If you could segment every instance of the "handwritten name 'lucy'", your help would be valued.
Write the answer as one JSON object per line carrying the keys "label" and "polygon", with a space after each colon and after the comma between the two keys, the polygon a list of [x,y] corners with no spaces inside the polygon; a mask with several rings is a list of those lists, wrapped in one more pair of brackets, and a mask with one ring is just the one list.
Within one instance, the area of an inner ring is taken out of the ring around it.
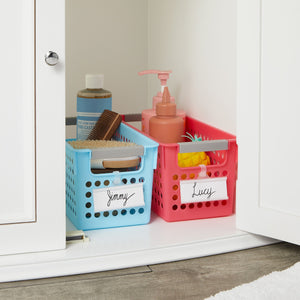
{"label": "handwritten name 'lucy'", "polygon": [[107,203],[107,207],[111,207],[110,206],[113,200],[114,201],[123,201],[123,205],[124,207],[126,206],[129,199],[135,195],[135,193],[130,194],[126,193],[114,193],[109,190],[107,190],[107,195],[109,199]]}
{"label": "handwritten name 'lucy'", "polygon": [[197,183],[196,181],[193,185],[193,191],[192,195],[193,199],[195,197],[207,196],[207,199],[210,199],[211,197],[216,191],[214,191],[212,187],[206,188],[197,188]]}

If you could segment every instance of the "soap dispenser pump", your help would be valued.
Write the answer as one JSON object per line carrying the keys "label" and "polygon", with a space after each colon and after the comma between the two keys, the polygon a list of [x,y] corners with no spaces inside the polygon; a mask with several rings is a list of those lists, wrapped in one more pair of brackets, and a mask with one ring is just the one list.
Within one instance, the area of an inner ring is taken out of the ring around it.
{"label": "soap dispenser pump", "polygon": [[[154,70],[146,70],[138,73],[138,75],[157,74],[160,81],[161,87],[161,91],[157,92],[157,95],[153,96],[152,107],[151,109],[146,109],[142,111],[142,131],[146,133],[147,134],[149,134],[149,121],[151,117],[156,115],[156,104],[160,102],[162,102],[162,100],[164,89],[167,85],[167,81],[169,78],[169,74],[173,72],[170,70],[166,71]],[[178,110],[177,108],[177,115],[181,117],[185,123],[185,120],[186,114],[184,110]],[[170,97],[170,102],[173,103],[175,102],[175,98],[171,96]]]}
{"label": "soap dispenser pump", "polygon": [[172,143],[183,142],[183,137],[185,129],[185,124],[181,116],[176,115],[176,104],[170,101],[170,95],[168,87],[165,87],[163,94],[162,101],[156,104],[156,116],[152,116],[149,121],[149,135],[161,143]]}

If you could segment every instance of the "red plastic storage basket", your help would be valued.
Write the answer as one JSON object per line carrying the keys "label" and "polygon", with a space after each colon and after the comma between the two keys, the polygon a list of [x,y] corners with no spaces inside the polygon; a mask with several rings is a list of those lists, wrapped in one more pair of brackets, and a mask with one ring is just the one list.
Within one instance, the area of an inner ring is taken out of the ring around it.
{"label": "red plastic storage basket", "polygon": [[[201,142],[189,142],[166,144],[160,144],[158,148],[157,168],[154,172],[152,198],[152,210],[165,220],[170,222],[174,221],[178,221],[226,216],[233,214],[235,210],[235,194],[237,174],[237,150],[236,137],[230,134],[192,118],[186,117],[186,132],[202,138]],[[217,200],[210,200],[210,195],[207,195],[205,200],[192,200],[195,198],[185,199],[181,199],[189,194],[182,194],[183,186],[192,184],[192,188],[198,183],[202,184],[202,188],[201,193],[205,194],[210,189],[202,183],[207,181],[210,181],[223,183],[222,191],[228,194],[222,199],[222,193]],[[205,167],[201,166],[182,168],[178,167],[178,153],[195,152],[203,152],[209,155],[211,164]]]}

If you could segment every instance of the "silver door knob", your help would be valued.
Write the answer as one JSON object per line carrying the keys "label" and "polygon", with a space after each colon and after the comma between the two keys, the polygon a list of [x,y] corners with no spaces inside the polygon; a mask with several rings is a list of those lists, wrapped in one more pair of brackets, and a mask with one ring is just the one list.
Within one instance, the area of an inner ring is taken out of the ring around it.
{"label": "silver door knob", "polygon": [[48,65],[53,66],[57,64],[59,60],[59,57],[57,53],[52,51],[48,51],[45,55],[45,61]]}

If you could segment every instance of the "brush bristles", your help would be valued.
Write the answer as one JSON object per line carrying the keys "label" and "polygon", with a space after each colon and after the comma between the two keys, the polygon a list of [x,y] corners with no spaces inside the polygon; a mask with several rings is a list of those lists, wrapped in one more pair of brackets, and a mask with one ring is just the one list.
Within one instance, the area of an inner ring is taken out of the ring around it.
{"label": "brush bristles", "polygon": [[118,141],[109,140],[111,141],[103,140],[76,140],[72,141],[67,142],[75,149],[92,149],[101,148],[106,147],[104,148],[123,147],[129,147],[136,146],[136,144],[135,143]]}

